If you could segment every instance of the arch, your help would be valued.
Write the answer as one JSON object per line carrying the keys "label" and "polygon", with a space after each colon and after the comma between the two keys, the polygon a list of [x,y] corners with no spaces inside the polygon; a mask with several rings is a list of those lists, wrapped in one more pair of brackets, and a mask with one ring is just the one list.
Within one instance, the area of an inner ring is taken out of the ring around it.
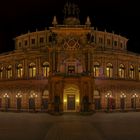
{"label": "arch", "polygon": [[23,76],[23,68],[22,64],[18,64],[17,67],[17,76],[18,78],[22,78]]}
{"label": "arch", "polygon": [[115,102],[115,98],[113,96],[112,91],[107,91],[106,95],[105,96],[106,100],[106,104],[107,110],[109,110],[112,109],[110,110],[115,109],[116,103]]}
{"label": "arch", "polygon": [[47,62],[45,61],[42,65],[43,78],[44,77],[48,77],[49,75],[50,70],[50,66],[49,62]]}
{"label": "arch", "polygon": [[29,77],[32,78],[36,77],[36,67],[35,62],[34,64],[33,62],[29,64]]}
{"label": "arch", "polygon": [[7,69],[6,70],[6,74],[8,79],[12,78],[12,65],[8,65]]}
{"label": "arch", "polygon": [[121,92],[120,97],[120,106],[121,110],[124,110],[125,109],[126,99],[126,94],[123,92]]}
{"label": "arch", "polygon": [[95,110],[97,110],[101,109],[101,101],[100,94],[99,90],[94,90],[93,93],[93,99],[95,106]]}
{"label": "arch", "polygon": [[33,110],[34,112],[36,108],[36,98],[38,97],[37,93],[33,90],[31,90],[29,96],[30,94],[29,99],[29,109]]}
{"label": "arch", "polygon": [[132,79],[134,79],[134,66],[132,65],[130,65],[129,72],[129,77]]}
{"label": "arch", "polygon": [[107,77],[112,78],[113,76],[113,65],[111,63],[107,63],[106,68],[106,75]]}
{"label": "arch", "polygon": [[119,77],[120,78],[125,78],[125,68],[124,64],[120,64],[119,67],[118,71]]}
{"label": "arch", "polygon": [[42,102],[41,106],[42,110],[47,110],[48,109],[49,101],[49,90],[44,90],[42,94]]}
{"label": "arch", "polygon": [[94,75],[95,77],[99,77],[100,73],[100,66],[99,62],[95,62],[94,64],[94,68],[93,69]]}

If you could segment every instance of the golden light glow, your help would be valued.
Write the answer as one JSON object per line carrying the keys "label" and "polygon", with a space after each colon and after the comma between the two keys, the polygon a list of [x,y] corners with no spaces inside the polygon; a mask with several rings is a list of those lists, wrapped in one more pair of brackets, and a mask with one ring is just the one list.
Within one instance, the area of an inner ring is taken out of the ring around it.
{"label": "golden light glow", "polygon": [[66,101],[68,100],[64,99],[64,103],[68,102]]}
{"label": "golden light glow", "polygon": [[79,103],[79,99],[76,99],[76,102]]}

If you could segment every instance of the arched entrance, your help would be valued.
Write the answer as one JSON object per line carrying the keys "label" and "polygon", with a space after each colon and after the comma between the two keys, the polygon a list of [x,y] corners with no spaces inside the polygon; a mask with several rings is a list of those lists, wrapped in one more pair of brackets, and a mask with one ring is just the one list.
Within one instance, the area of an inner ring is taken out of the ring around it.
{"label": "arched entrance", "polygon": [[71,84],[66,86],[65,85],[63,96],[63,108],[64,112],[75,112],[79,111],[79,107],[80,103],[79,104],[80,100],[79,90],[78,86]]}

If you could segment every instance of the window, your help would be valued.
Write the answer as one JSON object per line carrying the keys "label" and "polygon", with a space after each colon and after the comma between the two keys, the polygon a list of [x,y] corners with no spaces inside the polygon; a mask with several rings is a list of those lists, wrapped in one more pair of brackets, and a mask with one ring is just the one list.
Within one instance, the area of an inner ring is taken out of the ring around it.
{"label": "window", "polygon": [[110,45],[111,44],[111,40],[109,39],[107,39],[107,45]]}
{"label": "window", "polygon": [[113,67],[111,63],[108,63],[106,69],[106,76],[112,78],[113,76]]}
{"label": "window", "polygon": [[8,79],[12,78],[12,66],[10,64],[7,68],[7,77]]}
{"label": "window", "polygon": [[123,47],[123,43],[121,41],[120,46],[122,50]]}
{"label": "window", "polygon": [[35,63],[31,63],[29,66],[29,77],[32,78],[36,77],[36,68]]}
{"label": "window", "polygon": [[97,61],[94,65],[94,70],[93,68],[94,75],[95,77],[99,77],[100,71],[99,73],[100,66],[98,62]]}
{"label": "window", "polygon": [[21,47],[21,43],[20,41],[18,45],[19,47],[20,49]]}
{"label": "window", "polygon": [[68,73],[72,73],[70,74],[75,73],[75,65],[68,65]]}
{"label": "window", "polygon": [[131,64],[129,71],[129,77],[132,79],[134,79],[134,68]]}
{"label": "window", "polygon": [[35,43],[35,39],[31,39],[31,44],[34,45]]}
{"label": "window", "polygon": [[25,40],[24,45],[27,46],[28,42],[27,44],[27,40]]}
{"label": "window", "polygon": [[0,79],[4,78],[3,77],[3,67],[1,67],[0,70]]}
{"label": "window", "polygon": [[117,41],[114,41],[114,46],[117,46]]}
{"label": "window", "polygon": [[97,97],[100,96],[100,95],[98,90],[94,90],[94,96],[93,94],[94,98],[96,95]]}
{"label": "window", "polygon": [[43,43],[44,42],[44,38],[42,36],[40,39],[40,43]]}
{"label": "window", "polygon": [[99,43],[103,43],[103,38],[99,37]]}
{"label": "window", "polygon": [[44,62],[43,65],[43,77],[48,77],[49,75],[50,70],[49,63],[48,62]]}
{"label": "window", "polygon": [[23,69],[22,64],[19,64],[17,67],[17,76],[18,78],[22,78],[23,76]]}
{"label": "window", "polygon": [[120,64],[118,74],[119,74],[119,78],[124,78],[125,76],[125,69],[123,64]]}

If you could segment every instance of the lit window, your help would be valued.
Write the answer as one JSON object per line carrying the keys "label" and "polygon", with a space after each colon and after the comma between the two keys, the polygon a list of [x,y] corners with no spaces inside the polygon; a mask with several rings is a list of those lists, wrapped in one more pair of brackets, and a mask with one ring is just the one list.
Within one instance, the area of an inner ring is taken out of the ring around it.
{"label": "lit window", "polygon": [[34,63],[31,63],[29,66],[29,77],[31,78],[36,77],[36,68]]}
{"label": "lit window", "polygon": [[113,67],[111,63],[108,63],[106,69],[106,76],[111,78],[112,76],[113,78]]}
{"label": "lit window", "polygon": [[125,69],[123,64],[120,64],[119,69],[118,73],[119,71],[118,75],[119,73],[119,78],[124,78],[125,76]]}
{"label": "lit window", "polygon": [[12,66],[10,64],[7,68],[7,77],[8,79],[12,78]]}
{"label": "lit window", "polygon": [[49,68],[49,63],[48,62],[44,62],[43,65],[43,77],[48,77],[49,76],[50,66]]}
{"label": "lit window", "polygon": [[100,73],[99,68],[100,70],[100,66],[98,62],[97,61],[94,65],[94,70],[93,68],[94,75],[95,77],[99,77]]}
{"label": "lit window", "polygon": [[23,76],[23,69],[22,64],[19,64],[17,67],[17,76],[18,78],[22,78]]}
{"label": "lit window", "polygon": [[129,71],[129,77],[132,79],[134,79],[134,68],[131,64]]}

